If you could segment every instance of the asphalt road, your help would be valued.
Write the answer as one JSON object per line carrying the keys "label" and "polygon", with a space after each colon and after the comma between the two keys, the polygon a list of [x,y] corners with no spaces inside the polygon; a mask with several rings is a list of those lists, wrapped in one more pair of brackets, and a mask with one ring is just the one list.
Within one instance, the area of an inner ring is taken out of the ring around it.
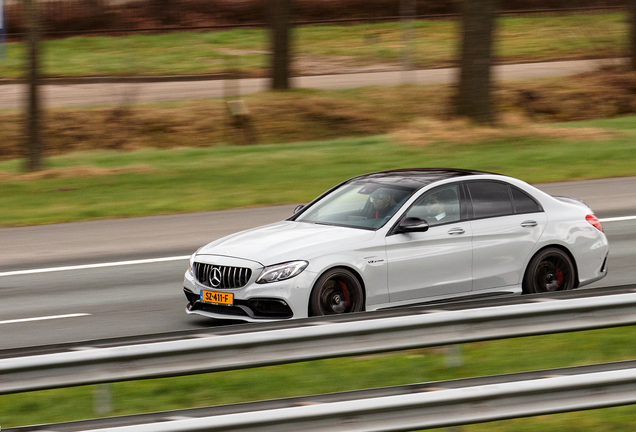
{"label": "asphalt road", "polygon": [[[182,280],[187,264],[185,257],[205,243],[235,231],[283,219],[290,215],[294,205],[179,215],[72,223],[59,225],[0,229],[0,349],[4,349],[102,338],[130,336],[209,327],[216,324],[209,320],[186,315],[184,311],[185,301],[182,291]],[[540,185],[548,193],[582,198],[603,218],[636,215],[636,177]],[[609,275],[593,286],[621,285],[636,282],[636,219],[603,223],[610,242]],[[100,263],[109,263],[163,257],[178,257],[172,261],[148,262],[35,273],[11,274],[16,271]]]}
{"label": "asphalt road", "polygon": [[[269,89],[269,78],[230,80],[194,80],[155,82],[138,82],[96,83],[91,79],[79,80],[64,84],[48,84],[42,86],[42,97],[46,107],[108,105],[116,105],[190,99],[214,98],[247,94],[263,91]],[[394,85],[402,83],[432,84],[451,83],[457,81],[458,69],[453,68],[427,70],[375,72],[347,74],[296,77],[292,79],[292,87],[299,88],[338,89],[380,85]],[[510,80],[572,75],[595,70],[600,67],[618,63],[621,59],[564,61],[494,66],[493,70],[494,80]],[[26,86],[22,84],[2,84],[0,88],[0,108],[22,108],[26,101]]]}

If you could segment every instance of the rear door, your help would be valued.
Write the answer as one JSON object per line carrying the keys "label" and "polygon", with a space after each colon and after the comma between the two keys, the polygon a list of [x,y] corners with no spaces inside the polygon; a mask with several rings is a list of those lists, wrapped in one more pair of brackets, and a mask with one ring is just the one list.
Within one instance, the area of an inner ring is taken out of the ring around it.
{"label": "rear door", "polygon": [[525,192],[505,182],[484,180],[466,182],[469,197],[473,207],[474,217],[471,222],[473,246],[473,291],[517,285],[521,283],[527,258],[538,241],[547,223],[547,218],[538,202]]}

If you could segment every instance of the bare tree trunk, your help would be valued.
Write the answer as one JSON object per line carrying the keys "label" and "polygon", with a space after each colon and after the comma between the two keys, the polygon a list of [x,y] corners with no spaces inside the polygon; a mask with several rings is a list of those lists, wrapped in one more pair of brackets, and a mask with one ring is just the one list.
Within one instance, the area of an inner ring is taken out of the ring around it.
{"label": "bare tree trunk", "polygon": [[270,0],[271,27],[272,55],[271,53],[272,65],[272,88],[283,90],[289,88],[290,68],[290,39],[291,17],[291,0]]}
{"label": "bare tree trunk", "polygon": [[631,65],[631,70],[636,72],[636,0],[629,0],[628,5],[630,21],[630,43]]}
{"label": "bare tree trunk", "polygon": [[492,123],[494,119],[494,110],[491,98],[491,69],[493,36],[495,13],[495,0],[462,0],[462,51],[460,81],[456,102],[456,113],[461,116],[466,116],[479,123]]}
{"label": "bare tree trunk", "polygon": [[154,0],[153,3],[155,12],[157,17],[162,25],[168,25],[173,24],[173,17],[172,4],[171,0]]}
{"label": "bare tree trunk", "polygon": [[99,28],[104,25],[104,17],[106,14],[106,0],[87,0],[86,4],[89,8],[89,12],[91,17],[91,21],[93,21],[96,26],[101,26]]}
{"label": "bare tree trunk", "polygon": [[40,136],[40,105],[38,84],[39,78],[39,13],[37,0],[25,0],[25,7],[27,15],[28,49],[29,68],[28,75],[27,126],[27,156],[28,154],[26,169],[29,171],[36,171],[42,169],[42,148]]}

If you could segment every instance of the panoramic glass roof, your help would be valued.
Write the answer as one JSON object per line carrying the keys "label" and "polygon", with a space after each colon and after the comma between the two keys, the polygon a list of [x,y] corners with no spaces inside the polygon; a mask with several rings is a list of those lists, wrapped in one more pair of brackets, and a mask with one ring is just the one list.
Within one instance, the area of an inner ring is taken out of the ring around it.
{"label": "panoramic glass roof", "polygon": [[406,169],[386,171],[362,175],[349,180],[352,182],[360,181],[377,183],[418,189],[433,182],[450,178],[459,177],[470,175],[491,174],[486,172],[454,169],[422,168],[418,169]]}

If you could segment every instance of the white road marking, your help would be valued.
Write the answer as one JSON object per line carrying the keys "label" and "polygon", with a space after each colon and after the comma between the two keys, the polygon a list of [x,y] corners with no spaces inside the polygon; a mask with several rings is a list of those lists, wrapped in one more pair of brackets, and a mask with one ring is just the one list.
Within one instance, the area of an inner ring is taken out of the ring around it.
{"label": "white road marking", "polygon": [[183,260],[189,260],[190,254],[185,256],[177,256],[160,258],[136,260],[91,264],[59,267],[34,269],[26,270],[12,271],[0,273],[0,277],[7,276],[12,276],[33,274],[54,272],[74,270],[79,270],[99,268],[121,266],[153,263]]}
{"label": "white road marking", "polygon": [[602,223],[607,222],[613,222],[631,220],[636,220],[636,216],[624,216],[626,217],[622,217],[604,218],[598,220]]}
{"label": "white road marking", "polygon": [[[0,273],[0,277],[9,276],[27,275],[32,274],[55,272],[63,271],[91,269],[98,268],[132,265],[185,260],[190,259],[189,255],[178,256],[148,259],[125,261],[92,264],[58,267],[24,270],[4,272]],[[616,222],[630,220],[636,220],[636,216],[626,216],[622,217],[605,218],[599,219],[601,223]]]}
{"label": "white road marking", "polygon": [[21,323],[25,322],[40,321],[57,319],[68,318],[87,316],[89,316],[92,314],[84,313],[75,313],[77,314],[72,314],[52,316],[37,317],[31,318],[16,319],[10,320],[0,321],[0,325],[5,324]]}

